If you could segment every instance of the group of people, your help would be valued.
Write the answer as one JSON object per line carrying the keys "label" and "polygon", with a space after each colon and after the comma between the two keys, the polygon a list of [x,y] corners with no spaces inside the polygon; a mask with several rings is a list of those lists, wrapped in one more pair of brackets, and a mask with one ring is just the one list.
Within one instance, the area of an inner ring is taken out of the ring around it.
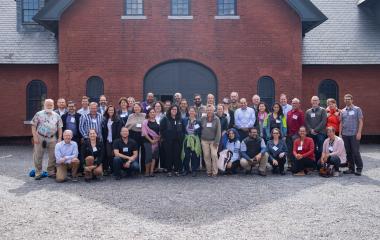
{"label": "group of people", "polygon": [[363,125],[363,114],[360,108],[353,104],[353,96],[349,94],[344,95],[345,108],[339,110],[335,99],[328,99],[326,108],[321,107],[319,98],[315,95],[311,99],[311,107],[305,112],[301,110],[300,99],[294,98],[289,105],[286,94],[281,94],[280,99],[269,108],[265,102],[260,101],[260,96],[254,94],[251,107],[245,98],[239,98],[238,92],[232,92],[229,98],[224,98],[220,104],[216,104],[214,95],[208,93],[207,104],[203,106],[201,95],[195,93],[192,106],[179,92],[174,94],[173,101],[156,101],[153,93],[148,93],[144,102],[138,102],[132,97],[120,99],[117,106],[108,103],[104,95],[100,96],[98,103],[89,101],[87,96],[82,97],[81,108],[77,111],[75,103],[61,98],[57,100],[57,109],[54,111],[54,100],[45,99],[43,110],[36,113],[32,121],[32,129],[34,149],[35,179],[41,180],[43,154],[46,148],[49,159],[47,169],[49,177],[55,177],[57,182],[63,182],[68,179],[67,174],[70,169],[72,181],[78,181],[78,176],[83,175],[87,182],[103,175],[113,175],[116,180],[142,172],[147,177],[154,177],[158,167],[166,172],[168,177],[190,174],[195,177],[201,166],[205,166],[208,177],[215,177],[219,174],[236,174],[242,171],[249,175],[257,166],[259,176],[266,176],[267,164],[270,164],[273,174],[285,175],[287,170],[298,176],[302,176],[316,169],[327,166],[331,168],[334,176],[340,176],[340,167],[347,166],[346,174],[362,175],[363,164],[359,149]]}

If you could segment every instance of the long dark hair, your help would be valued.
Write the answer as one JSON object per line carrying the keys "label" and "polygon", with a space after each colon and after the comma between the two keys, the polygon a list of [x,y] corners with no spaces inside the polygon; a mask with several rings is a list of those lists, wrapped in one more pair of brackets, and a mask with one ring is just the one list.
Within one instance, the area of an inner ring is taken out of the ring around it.
{"label": "long dark hair", "polygon": [[155,111],[154,107],[153,107],[149,109],[146,114],[145,118],[148,119],[151,117],[149,115],[151,111]]}
{"label": "long dark hair", "polygon": [[108,105],[103,115],[105,118],[106,119],[108,120],[110,117],[108,111],[111,107],[112,108],[114,109],[114,113],[111,119],[113,121],[115,121],[118,117],[118,115],[116,109],[113,105]]}
{"label": "long dark hair", "polygon": [[259,109],[260,105],[264,105],[265,107],[265,112],[268,113],[269,113],[269,110],[267,104],[265,102],[261,102],[258,104],[258,108],[257,108],[259,112]]}
{"label": "long dark hair", "polygon": [[175,118],[176,120],[180,120],[181,119],[181,115],[179,109],[180,108],[176,105],[171,105],[166,113],[166,116],[167,118],[171,118],[171,111],[174,107],[175,108],[177,109],[177,113]]}
{"label": "long dark hair", "polygon": [[282,106],[277,102],[272,105],[272,109],[271,109],[273,114],[274,110],[274,106],[278,105],[279,107],[278,117],[279,116],[283,116],[284,114],[283,113]]}

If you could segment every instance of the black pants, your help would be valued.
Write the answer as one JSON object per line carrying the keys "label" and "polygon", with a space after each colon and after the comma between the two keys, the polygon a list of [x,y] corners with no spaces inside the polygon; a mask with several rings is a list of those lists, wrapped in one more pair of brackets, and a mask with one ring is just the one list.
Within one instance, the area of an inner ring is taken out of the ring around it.
{"label": "black pants", "polygon": [[140,160],[140,163],[141,171],[144,172],[145,170],[145,160],[144,162],[145,157],[145,153],[143,143],[143,137],[141,136],[141,132],[130,130],[129,135],[129,137],[133,139],[137,144],[138,151],[139,157],[135,160],[138,161],[140,155],[141,162]]}
{"label": "black pants", "polygon": [[296,135],[288,136],[286,138],[286,143],[288,151],[287,159],[288,163],[288,166],[290,166],[294,164],[295,159],[293,153],[293,144],[295,140],[299,137],[298,134],[294,134]]}
{"label": "black pants", "polygon": [[237,160],[233,162],[232,163],[231,168],[226,168],[226,173],[237,174],[238,170],[238,169],[240,166],[240,162],[241,161]]}
{"label": "black pants", "polygon": [[322,133],[319,133],[315,135],[311,134],[307,135],[313,139],[314,145],[315,150],[314,151],[316,159],[320,159],[322,154],[323,145],[325,138],[326,140],[326,135]]}
{"label": "black pants", "polygon": [[181,141],[177,139],[172,140],[168,139],[170,140],[165,140],[164,139],[163,144],[165,151],[165,167],[167,168],[168,172],[175,171],[173,172],[178,172],[182,169],[180,156],[181,148]]}
{"label": "black pants", "polygon": [[[194,172],[198,170],[200,162],[200,156],[198,157],[194,151],[187,147],[184,147],[184,151],[185,155],[183,162],[184,171],[188,173],[189,171],[190,173],[190,159],[191,161],[191,168],[192,172]],[[186,142],[185,141],[184,146],[186,146]]]}
{"label": "black pants", "polygon": [[293,168],[293,173],[297,173],[301,171],[303,171],[307,168],[316,168],[316,164],[314,160],[307,158],[303,158],[299,160],[296,159]]}
{"label": "black pants", "polygon": [[[337,156],[329,156],[327,160],[327,164],[333,165],[334,166],[334,170],[337,171],[339,171],[339,169],[341,161],[339,157]],[[320,160],[318,163],[319,167],[322,167],[322,163],[321,165]]]}
{"label": "black pants", "polygon": [[108,171],[110,167],[112,171],[113,168],[113,163],[112,165],[114,155],[113,152],[113,150],[112,143],[109,143],[106,139],[105,148],[106,152],[103,161],[103,171]]}
{"label": "black pants", "polygon": [[270,164],[273,168],[273,173],[280,173],[284,172],[284,166],[286,162],[286,156],[285,156],[282,158],[277,157],[276,159],[278,163],[278,166],[273,165],[273,164],[270,160]]}
{"label": "black pants", "polygon": [[344,143],[346,151],[347,156],[347,160],[349,168],[354,171],[356,165],[356,170],[361,171],[363,168],[363,163],[360,152],[360,141],[356,140],[356,136],[342,136]]}

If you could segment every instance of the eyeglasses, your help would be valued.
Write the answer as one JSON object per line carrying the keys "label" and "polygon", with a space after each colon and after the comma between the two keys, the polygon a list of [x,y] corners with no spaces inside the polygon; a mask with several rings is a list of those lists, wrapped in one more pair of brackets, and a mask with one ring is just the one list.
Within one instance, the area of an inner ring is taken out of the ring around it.
{"label": "eyeglasses", "polygon": [[280,133],[276,132],[274,132],[272,133],[278,135]]}

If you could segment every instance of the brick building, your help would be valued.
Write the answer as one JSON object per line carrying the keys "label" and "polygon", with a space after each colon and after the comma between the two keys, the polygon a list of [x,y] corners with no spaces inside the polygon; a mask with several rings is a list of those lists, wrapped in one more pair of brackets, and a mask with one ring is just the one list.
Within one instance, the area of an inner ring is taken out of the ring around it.
{"label": "brick building", "polygon": [[309,100],[312,95],[319,95],[323,101],[328,97],[337,98],[341,106],[343,95],[348,92],[354,95],[355,103],[363,108],[365,115],[365,134],[373,136],[380,135],[380,112],[376,110],[376,102],[380,102],[378,83],[380,79],[380,2],[372,0],[341,0],[337,1],[315,0],[111,0],[105,1],[83,0],[0,0],[0,71],[1,99],[11,109],[0,117],[0,137],[21,137],[30,135],[29,120],[41,106],[41,101],[47,97],[55,99],[59,97],[79,101],[83,94],[95,99],[104,93],[114,104],[120,96],[134,96],[140,99],[150,90],[160,99],[168,99],[175,92],[180,91],[190,100],[193,93],[198,92],[205,96],[209,92],[213,93],[220,99],[228,95],[233,90],[239,92],[240,96],[250,98],[257,93],[269,103],[274,102],[283,91],[290,97],[300,97],[305,109],[309,107]]}

